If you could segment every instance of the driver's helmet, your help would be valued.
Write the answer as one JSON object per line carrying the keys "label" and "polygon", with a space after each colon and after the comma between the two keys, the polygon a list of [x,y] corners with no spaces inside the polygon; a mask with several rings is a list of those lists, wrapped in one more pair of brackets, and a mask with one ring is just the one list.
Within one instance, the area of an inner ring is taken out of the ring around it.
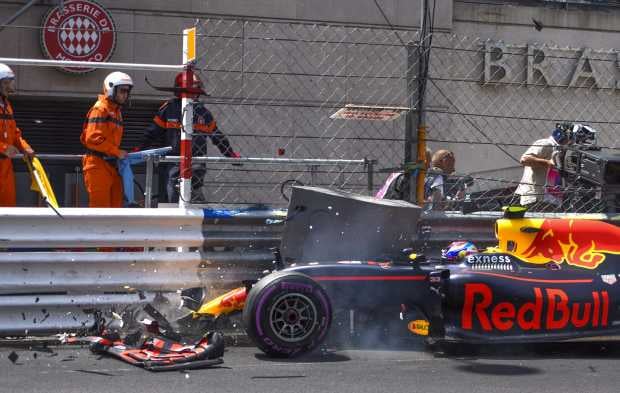
{"label": "driver's helmet", "polygon": [[468,241],[456,241],[449,244],[447,248],[442,249],[442,259],[449,261],[457,261],[469,255],[479,252],[476,246],[472,242]]}

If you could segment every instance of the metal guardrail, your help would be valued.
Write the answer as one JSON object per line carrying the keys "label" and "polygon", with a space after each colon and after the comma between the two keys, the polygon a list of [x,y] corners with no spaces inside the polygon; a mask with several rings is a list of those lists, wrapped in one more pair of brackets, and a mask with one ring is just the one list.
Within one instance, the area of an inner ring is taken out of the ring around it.
{"label": "metal guardrail", "polygon": [[[287,211],[246,209],[231,210],[162,208],[158,209],[111,209],[59,208],[60,217],[50,208],[0,208],[0,246],[6,250],[0,253],[0,335],[36,335],[88,329],[95,324],[94,310],[118,310],[130,305],[136,306],[153,300],[156,293],[173,293],[184,288],[203,287],[216,292],[245,280],[256,278],[269,266],[273,257],[267,247],[278,242],[282,225],[265,224],[267,221],[282,223]],[[118,247],[140,247],[147,251],[120,252]],[[115,252],[95,252],[96,247],[110,248]],[[176,252],[177,246],[189,251]]]}
{"label": "metal guardrail", "polygon": [[116,309],[148,303],[154,301],[155,293],[136,293],[134,294],[48,294],[8,295],[0,296],[0,335],[9,336],[40,335],[61,332],[72,332],[89,329],[95,324],[96,315],[91,310]]}
{"label": "metal guardrail", "polygon": [[197,273],[201,262],[200,252],[25,252],[11,252],[9,253],[0,253],[0,294],[39,293],[71,292],[76,293],[92,293],[144,291],[174,291],[184,288],[205,286],[207,282],[202,282]]}
{"label": "metal guardrail", "polygon": [[159,209],[120,209],[62,208],[58,210],[60,217],[54,210],[47,208],[0,208],[0,247],[9,248],[102,247],[201,247],[203,242],[202,228],[203,218],[203,210]]}

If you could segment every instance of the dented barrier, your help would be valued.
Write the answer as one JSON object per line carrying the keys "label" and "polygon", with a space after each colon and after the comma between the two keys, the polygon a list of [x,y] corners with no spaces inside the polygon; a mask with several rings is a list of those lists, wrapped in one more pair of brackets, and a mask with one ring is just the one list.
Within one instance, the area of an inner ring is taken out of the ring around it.
{"label": "dented barrier", "polygon": [[4,295],[0,296],[0,335],[7,336],[32,336],[63,332],[72,332],[88,330],[94,326],[97,316],[95,310],[110,309],[118,310],[130,306],[137,306],[153,301],[155,297],[154,293],[141,293],[130,294],[36,294]]}
{"label": "dented barrier", "polygon": [[268,247],[277,245],[286,211],[259,209],[216,210],[212,209],[98,209],[64,208],[54,210],[47,208],[0,208],[0,256],[0,336],[42,335],[57,332],[70,332],[92,328],[96,320],[96,311],[118,309],[152,301],[156,293],[174,293],[185,288],[200,287],[215,291],[237,285],[240,281],[257,278],[272,262],[272,254]]}

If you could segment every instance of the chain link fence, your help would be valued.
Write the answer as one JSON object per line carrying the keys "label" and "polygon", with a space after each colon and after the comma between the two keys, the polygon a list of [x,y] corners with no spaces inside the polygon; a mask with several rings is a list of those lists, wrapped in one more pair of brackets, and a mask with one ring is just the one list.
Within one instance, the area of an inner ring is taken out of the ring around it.
{"label": "chain link fence", "polygon": [[[287,204],[280,192],[292,183],[313,184],[367,194],[369,182],[375,192],[391,172],[402,170],[405,154],[405,116],[390,121],[346,120],[329,117],[347,104],[415,107],[411,86],[418,67],[418,56],[411,56],[419,39],[417,31],[385,28],[240,19],[206,19],[199,22],[199,70],[210,94],[205,103],[215,116],[219,129],[228,136],[234,149],[246,157],[361,160],[374,163],[374,177],[367,164],[311,166],[287,163],[251,164],[210,163],[195,181],[201,189],[196,202],[223,204],[265,203],[278,206]],[[611,49],[563,48],[540,44],[528,45],[508,44],[446,33],[433,33],[425,107],[428,142],[431,150],[450,149],[456,156],[456,173],[446,179],[444,194],[455,200],[437,208],[456,209],[465,205],[478,210],[496,210],[511,201],[522,174],[521,155],[537,140],[550,137],[556,123],[583,123],[597,129],[598,144],[605,148],[598,155],[619,147],[616,136],[620,124],[618,84],[619,77],[618,52]],[[554,187],[555,204],[540,197],[535,210],[591,212],[609,210],[608,195],[614,188],[560,171],[563,179]],[[203,152],[213,156],[219,153],[203,138]]]}
{"label": "chain link fence", "polygon": [[[287,163],[234,166],[230,164],[209,164],[204,178],[193,180],[204,181],[202,195],[207,202],[228,204],[263,203],[286,205],[281,190],[292,183],[338,188],[368,194],[369,172],[368,162],[375,160],[381,168],[402,166],[404,146],[404,117],[388,122],[378,121],[332,119],[331,115],[348,104],[392,106],[407,106],[406,81],[406,65],[407,51],[391,29],[229,19],[210,19],[201,21],[199,28],[200,45],[198,67],[208,90],[207,106],[213,113],[220,130],[228,136],[235,151],[239,151],[242,156],[267,158],[345,160],[365,160],[366,164],[306,165]],[[416,31],[402,31],[407,40],[416,40]],[[380,174],[369,181],[379,186],[385,175]],[[208,146],[209,156],[217,155],[217,150]]]}
{"label": "chain link fence", "polygon": [[[620,129],[618,82],[620,76],[617,51],[612,49],[566,48],[540,44],[520,46],[446,34],[434,34],[431,57],[427,117],[429,139],[433,148],[448,146],[456,152],[457,168],[473,176],[473,182],[468,190],[474,203],[484,210],[495,210],[510,201],[514,190],[520,182],[523,169],[519,162],[523,153],[540,139],[549,138],[557,123],[580,123],[596,128],[599,150],[579,143],[554,148],[559,181],[547,176],[547,187],[529,191],[537,200],[530,208],[534,210],[553,211],[598,212],[616,209],[617,170],[613,165],[620,157],[613,157],[614,150],[618,148],[617,134]],[[589,157],[608,157],[610,163],[606,167],[603,158],[590,164],[602,173],[585,172],[585,159],[573,162],[583,155],[574,151],[582,152]]]}

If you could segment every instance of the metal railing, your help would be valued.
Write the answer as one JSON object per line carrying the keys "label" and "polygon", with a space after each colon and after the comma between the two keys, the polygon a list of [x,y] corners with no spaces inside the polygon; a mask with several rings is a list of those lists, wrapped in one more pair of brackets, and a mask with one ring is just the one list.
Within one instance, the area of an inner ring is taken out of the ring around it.
{"label": "metal railing", "polygon": [[[192,161],[203,168],[208,175],[210,169],[209,164],[223,164],[232,169],[241,165],[252,166],[252,170],[262,172],[268,172],[274,168],[288,167],[297,168],[303,167],[303,169],[292,169],[291,173],[307,172],[310,176],[306,185],[318,185],[322,183],[318,180],[322,167],[334,167],[338,166],[349,167],[360,167],[366,174],[367,183],[366,192],[371,195],[375,187],[374,181],[376,161],[367,159],[335,159],[291,158],[244,157],[238,158],[213,157],[193,157]],[[168,156],[162,157],[154,155],[147,155],[144,160],[144,164],[138,164],[137,167],[144,165],[145,169],[145,176],[143,191],[145,208],[155,207],[153,203],[154,195],[154,177],[157,177],[156,165],[160,163],[180,163],[181,156]],[[38,158],[44,162],[80,162],[84,155],[68,154],[37,154]],[[281,184],[279,184],[259,203],[271,205],[282,205],[287,202],[280,197]],[[197,188],[201,188],[205,194],[210,187],[219,187],[208,182],[208,178],[194,179]],[[226,205],[225,201],[209,201],[199,198],[194,198],[193,203],[198,204],[214,203],[218,205]],[[255,204],[254,200],[246,199],[245,204]],[[232,203],[239,204],[243,202],[236,198]],[[267,166],[273,167],[262,170],[257,168]],[[22,155],[18,154],[13,159],[21,159]],[[220,172],[221,168],[216,170]]]}
{"label": "metal railing", "polygon": [[[308,185],[322,185],[319,179],[321,172],[321,167],[340,167],[344,168],[359,167],[366,173],[366,192],[371,196],[375,186],[374,181],[376,161],[367,159],[329,159],[295,158],[242,157],[238,158],[215,157],[193,157],[191,162],[204,165],[206,174],[202,179],[194,175],[192,179],[193,186],[203,190],[203,196],[192,196],[192,203],[210,203],[220,205],[227,205],[226,199],[218,198],[211,200],[204,195],[208,193],[212,187],[220,189],[220,182],[217,178],[227,169],[217,168],[211,169],[210,164],[224,164],[228,169],[241,167],[241,165],[251,166],[251,169],[240,169],[248,172],[246,176],[237,176],[236,181],[248,181],[247,178],[280,171],[293,174],[292,178],[295,182]],[[282,205],[284,201],[280,197],[282,183],[292,179],[289,177],[275,184],[263,193],[261,200],[255,199],[256,195],[253,191],[246,196],[235,195],[231,199],[232,204],[250,204],[259,203],[274,206]],[[181,156],[168,156],[164,157],[148,156],[146,162],[145,207],[151,207],[152,191],[152,181],[154,174],[154,164],[159,162],[176,163],[180,162]],[[305,172],[309,175],[308,181],[304,183],[298,180],[300,174]],[[282,168],[289,166],[295,168],[288,171]],[[297,169],[305,166],[305,170]],[[347,183],[343,180],[342,185]],[[216,175],[211,175],[212,171]]]}

